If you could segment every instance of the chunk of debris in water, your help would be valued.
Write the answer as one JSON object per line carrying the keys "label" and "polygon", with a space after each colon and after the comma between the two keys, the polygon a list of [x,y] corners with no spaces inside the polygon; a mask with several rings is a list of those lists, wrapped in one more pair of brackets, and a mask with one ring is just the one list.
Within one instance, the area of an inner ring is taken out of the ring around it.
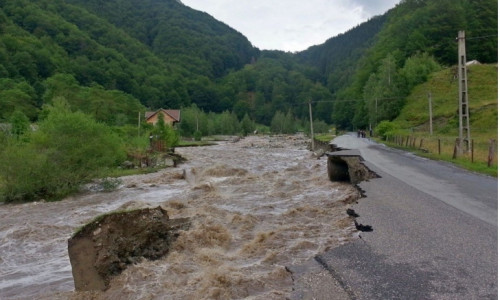
{"label": "chunk of debris in water", "polygon": [[76,291],[106,290],[112,277],[120,274],[128,265],[136,262],[143,258],[151,260],[159,259],[168,253],[171,246],[179,235],[179,231],[189,229],[190,224],[189,219],[169,219],[167,212],[160,207],[121,212],[115,212],[98,217],[83,227],[68,240],[68,249]]}

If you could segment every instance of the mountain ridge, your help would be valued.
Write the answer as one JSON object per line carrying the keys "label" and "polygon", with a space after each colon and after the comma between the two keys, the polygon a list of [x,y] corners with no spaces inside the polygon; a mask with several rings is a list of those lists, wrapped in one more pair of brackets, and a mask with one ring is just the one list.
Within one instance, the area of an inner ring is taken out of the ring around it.
{"label": "mountain ridge", "polygon": [[[254,47],[244,35],[206,13],[194,10],[175,0],[110,0],[106,1],[60,0],[0,0],[0,86],[3,96],[0,100],[0,118],[5,122],[16,109],[23,109],[33,122],[37,119],[40,108],[56,97],[67,97],[73,109],[96,115],[90,108],[104,98],[110,101],[109,107],[122,106],[119,112],[110,108],[109,114],[117,113],[126,115],[127,122],[132,123],[140,105],[145,109],[190,107],[194,105],[207,112],[234,111],[240,119],[247,113],[252,120],[269,126],[274,114],[290,112],[296,120],[308,119],[307,103],[312,100],[316,118],[343,128],[372,126],[373,99],[393,97],[404,99],[414,85],[425,80],[427,75],[441,65],[452,64],[453,45],[449,38],[457,26],[478,35],[482,32],[497,32],[491,24],[496,22],[495,1],[487,0],[480,2],[443,0],[438,3],[427,0],[403,0],[392,9],[324,42],[297,53],[263,50]],[[497,52],[496,44],[489,40],[482,43],[470,43],[471,55],[491,61]],[[393,119],[404,104],[402,100],[391,107],[384,107],[378,119]],[[390,70],[391,85],[384,84],[383,73]],[[126,120],[103,114],[98,120]],[[117,90],[125,94],[112,93],[116,98],[103,94]]]}

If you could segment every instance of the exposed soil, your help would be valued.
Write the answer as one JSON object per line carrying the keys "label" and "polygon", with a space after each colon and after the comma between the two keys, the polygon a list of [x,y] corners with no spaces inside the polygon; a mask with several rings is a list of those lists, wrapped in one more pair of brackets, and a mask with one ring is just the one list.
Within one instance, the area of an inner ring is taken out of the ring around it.
{"label": "exposed soil", "polygon": [[118,275],[130,264],[138,262],[143,258],[151,260],[158,259],[168,253],[172,244],[179,235],[179,230],[187,230],[189,226],[188,218],[170,220],[166,211],[160,207],[153,209],[149,208],[125,212],[118,212],[100,216],[77,232],[68,242],[68,249],[76,291],[104,290],[108,288],[111,277]]}

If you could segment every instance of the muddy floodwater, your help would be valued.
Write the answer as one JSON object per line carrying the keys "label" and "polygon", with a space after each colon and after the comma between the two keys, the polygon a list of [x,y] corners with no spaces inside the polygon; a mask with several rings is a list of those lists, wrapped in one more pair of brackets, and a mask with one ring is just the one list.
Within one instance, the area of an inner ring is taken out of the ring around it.
{"label": "muddy floodwater", "polygon": [[[359,192],[348,183],[330,182],[327,175],[325,157],[318,159],[307,149],[307,141],[302,135],[288,136],[251,136],[236,142],[222,142],[215,146],[175,149],[188,160],[176,168],[170,168],[152,174],[124,177],[118,190],[109,193],[89,192],[54,203],[39,202],[16,205],[0,205],[0,299],[271,299],[284,299],[292,293],[293,279],[286,267],[303,263],[317,254],[352,240],[355,230],[354,225],[345,212],[346,208],[359,197]],[[167,256],[155,261],[144,260],[127,268],[123,273],[112,280],[109,290],[102,292],[75,292],[67,248],[67,241],[76,229],[101,214],[117,210],[160,206],[168,211],[170,218],[191,218],[191,229],[182,232]]]}

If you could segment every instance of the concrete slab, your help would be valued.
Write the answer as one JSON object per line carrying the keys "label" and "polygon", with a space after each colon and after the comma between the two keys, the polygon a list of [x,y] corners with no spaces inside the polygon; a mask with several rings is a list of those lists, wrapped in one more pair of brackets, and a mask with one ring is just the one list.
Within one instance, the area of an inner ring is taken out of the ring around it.
{"label": "concrete slab", "polygon": [[361,153],[359,150],[355,149],[353,150],[344,150],[332,152],[326,152],[325,155],[330,156],[328,157],[333,156],[337,157],[341,156],[350,157],[357,156],[361,157]]}

